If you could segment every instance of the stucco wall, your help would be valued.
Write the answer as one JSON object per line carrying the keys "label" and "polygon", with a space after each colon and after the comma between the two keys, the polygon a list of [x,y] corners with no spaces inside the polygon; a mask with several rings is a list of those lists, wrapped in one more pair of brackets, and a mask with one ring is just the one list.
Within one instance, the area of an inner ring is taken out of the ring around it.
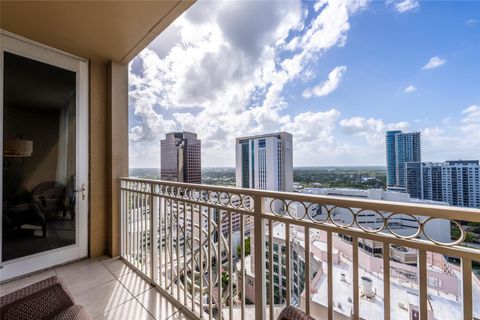
{"label": "stucco wall", "polygon": [[90,72],[89,76],[90,80],[89,90],[90,98],[89,120],[90,124],[89,145],[89,176],[89,207],[90,211],[89,220],[89,253],[91,257],[99,256],[107,253],[108,233],[108,191],[107,187],[108,131],[108,64],[96,61],[90,61]]}

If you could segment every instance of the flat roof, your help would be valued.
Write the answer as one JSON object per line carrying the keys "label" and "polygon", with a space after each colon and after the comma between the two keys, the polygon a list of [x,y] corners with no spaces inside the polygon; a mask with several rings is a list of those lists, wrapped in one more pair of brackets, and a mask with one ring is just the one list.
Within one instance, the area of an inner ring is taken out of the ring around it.
{"label": "flat roof", "polygon": [[277,132],[262,134],[250,136],[240,137],[236,138],[236,143],[238,144],[240,140],[246,140],[263,138],[279,136],[291,136],[292,138],[292,134],[284,131],[279,131],[281,132]]}

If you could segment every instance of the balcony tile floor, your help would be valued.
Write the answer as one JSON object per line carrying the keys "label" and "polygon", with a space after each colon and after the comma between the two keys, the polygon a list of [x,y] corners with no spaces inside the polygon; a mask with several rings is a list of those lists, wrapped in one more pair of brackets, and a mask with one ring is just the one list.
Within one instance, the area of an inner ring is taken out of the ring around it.
{"label": "balcony tile floor", "polygon": [[55,275],[61,278],[77,304],[83,305],[94,319],[129,319],[148,320],[152,319],[165,320],[174,320],[187,319],[179,309],[175,307],[153,287],[119,259],[112,259],[105,257],[91,259],[87,259],[76,262],[11,281],[0,285],[0,297],[21,288]]}

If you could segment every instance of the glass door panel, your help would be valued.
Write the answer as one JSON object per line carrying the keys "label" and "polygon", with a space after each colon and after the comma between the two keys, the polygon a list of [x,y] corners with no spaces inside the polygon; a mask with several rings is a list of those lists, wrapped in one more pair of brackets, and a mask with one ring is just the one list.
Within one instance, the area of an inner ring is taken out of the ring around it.
{"label": "glass door panel", "polygon": [[68,70],[10,53],[4,52],[3,148],[4,153],[3,164],[3,203],[2,262],[75,244],[76,230],[75,210],[76,128],[76,73]]}
{"label": "glass door panel", "polygon": [[87,256],[88,227],[88,64],[84,60],[0,30],[0,145],[2,168],[0,175],[0,241],[0,281],[6,280]]}

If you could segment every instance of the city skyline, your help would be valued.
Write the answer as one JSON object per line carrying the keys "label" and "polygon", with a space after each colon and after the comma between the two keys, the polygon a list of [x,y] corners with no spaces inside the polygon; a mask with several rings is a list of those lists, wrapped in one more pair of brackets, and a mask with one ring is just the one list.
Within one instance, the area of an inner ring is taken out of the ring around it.
{"label": "city skyline", "polygon": [[[294,168],[299,168],[306,167],[304,168],[313,167],[385,167],[386,171],[388,171],[388,165],[386,160],[384,165],[347,165],[343,166],[339,165],[313,166],[297,166],[293,165]],[[477,161],[477,158],[466,158],[464,159],[460,158],[442,159],[437,161],[433,161],[426,157],[427,160],[423,162],[439,163],[457,161]],[[388,140],[388,132],[397,132],[403,134],[421,134],[421,132],[410,132],[404,133],[399,130],[392,130],[384,132],[384,140]],[[236,163],[230,166],[201,166],[201,168],[236,168],[237,164]],[[149,167],[135,167],[129,166],[133,169],[137,168],[141,169],[146,168],[150,168],[154,169],[156,168],[161,169],[161,160],[157,166]],[[237,137],[235,143],[231,146],[235,149],[239,139],[246,139],[255,138],[255,136],[250,137]],[[269,136],[274,135],[279,133],[277,132],[270,132],[258,136]],[[186,132],[196,136],[198,134],[194,132]],[[172,134],[175,132],[170,132],[166,135]],[[159,141],[162,142],[167,138],[165,138]],[[295,150],[293,145],[292,150]],[[161,158],[161,151],[160,156]],[[238,160],[235,161],[238,162]]]}
{"label": "city skyline", "polygon": [[206,167],[234,166],[234,149],[230,147],[236,137],[275,131],[290,131],[294,136],[295,166],[364,165],[384,165],[384,144],[381,138],[386,130],[423,131],[424,156],[432,161],[478,158],[476,150],[480,150],[479,63],[478,30],[480,25],[474,13],[480,5],[474,2],[413,2],[415,6],[401,6],[398,1],[379,2],[353,1],[319,2],[253,2],[246,6],[236,1],[226,3],[198,2],[130,64],[130,162],[132,167],[154,167],[159,163],[158,142],[167,131],[196,131],[204,144],[203,162]]}

